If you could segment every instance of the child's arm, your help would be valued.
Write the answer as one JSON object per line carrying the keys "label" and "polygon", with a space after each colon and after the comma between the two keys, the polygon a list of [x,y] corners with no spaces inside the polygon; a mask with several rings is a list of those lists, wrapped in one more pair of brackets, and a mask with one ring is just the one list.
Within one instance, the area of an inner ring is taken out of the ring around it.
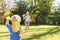
{"label": "child's arm", "polygon": [[9,24],[9,20],[6,20],[6,24]]}
{"label": "child's arm", "polygon": [[30,23],[31,21],[31,16],[30,18]]}
{"label": "child's arm", "polygon": [[23,14],[23,21],[25,18],[25,14]]}
{"label": "child's arm", "polygon": [[20,27],[20,34],[24,34],[24,29],[23,31],[22,27]]}
{"label": "child's arm", "polygon": [[6,27],[10,30],[12,26],[13,25],[9,24],[10,19],[6,18]]}
{"label": "child's arm", "polygon": [[6,20],[6,26],[9,30],[9,20]]}
{"label": "child's arm", "polygon": [[10,16],[6,17],[6,24],[9,24],[10,17],[8,17]]}

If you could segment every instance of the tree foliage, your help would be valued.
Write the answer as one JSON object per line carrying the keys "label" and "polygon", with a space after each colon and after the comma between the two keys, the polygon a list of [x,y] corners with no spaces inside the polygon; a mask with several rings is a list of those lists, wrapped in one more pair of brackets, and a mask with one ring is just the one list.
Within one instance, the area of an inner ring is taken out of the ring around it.
{"label": "tree foliage", "polygon": [[[30,13],[31,19],[32,20],[31,23],[35,23],[35,24],[57,24],[58,22],[60,22],[60,21],[57,20],[60,20],[59,14],[60,15],[60,12],[59,11],[60,11],[60,7],[58,8],[58,11],[55,10],[54,12],[50,12],[53,11],[51,7],[52,6],[54,0],[34,0],[34,2],[31,1],[31,3],[30,2],[29,3],[25,1],[20,1],[17,3],[17,7],[19,8],[13,11],[14,14],[17,14],[21,16],[25,13],[26,10],[29,10]],[[30,4],[32,4],[30,5]],[[33,3],[34,3],[34,4]],[[28,7],[29,6],[29,7]]]}
{"label": "tree foliage", "polygon": [[21,16],[24,14],[28,5],[28,2],[24,1],[19,1],[18,3],[17,1],[17,6],[18,8],[16,10],[12,11],[14,14],[17,14]]}
{"label": "tree foliage", "polygon": [[[50,12],[51,7],[53,0],[34,0],[37,1],[37,5],[35,5],[35,8],[33,10],[31,10],[32,12],[31,13],[33,13],[32,16],[37,15],[36,17],[34,18],[36,23],[38,22],[38,23],[43,23],[46,24],[48,20],[48,16]],[[40,11],[38,13],[36,11]],[[36,1],[35,4],[36,4]],[[34,6],[33,7],[34,7]],[[35,13],[35,14],[34,14]],[[38,14],[38,15],[37,14]],[[33,18],[33,17],[32,18]],[[38,21],[39,21],[39,22]]]}

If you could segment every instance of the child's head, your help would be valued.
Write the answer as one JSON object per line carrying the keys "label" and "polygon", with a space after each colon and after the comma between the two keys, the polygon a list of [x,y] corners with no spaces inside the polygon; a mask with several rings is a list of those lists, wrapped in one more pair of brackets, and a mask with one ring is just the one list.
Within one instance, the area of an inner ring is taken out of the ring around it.
{"label": "child's head", "polygon": [[30,15],[29,14],[29,11],[26,11],[26,16]]}
{"label": "child's head", "polygon": [[13,20],[17,20],[15,15],[14,15],[10,18]]}
{"label": "child's head", "polygon": [[20,21],[21,19],[19,15],[14,15],[10,18],[13,20],[15,20]]}

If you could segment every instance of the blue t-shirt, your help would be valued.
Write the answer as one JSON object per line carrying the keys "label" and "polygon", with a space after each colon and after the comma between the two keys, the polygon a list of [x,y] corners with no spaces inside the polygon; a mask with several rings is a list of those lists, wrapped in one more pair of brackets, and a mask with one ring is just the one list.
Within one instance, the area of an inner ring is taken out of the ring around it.
{"label": "blue t-shirt", "polygon": [[9,30],[10,34],[10,40],[21,40],[20,31],[16,32],[15,33],[12,29],[12,25],[10,24],[6,24],[6,26]]}

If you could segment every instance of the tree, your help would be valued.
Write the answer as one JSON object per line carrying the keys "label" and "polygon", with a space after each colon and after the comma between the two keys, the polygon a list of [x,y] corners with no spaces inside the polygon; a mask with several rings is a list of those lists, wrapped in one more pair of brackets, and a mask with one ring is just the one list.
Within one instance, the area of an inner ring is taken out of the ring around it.
{"label": "tree", "polygon": [[[21,17],[23,13],[24,14],[26,10],[29,10],[30,12],[30,14],[32,18],[32,21],[34,18],[34,22],[33,20],[34,24],[36,21],[36,24],[38,20],[39,23],[44,23],[44,24],[48,23],[48,19],[49,21],[48,16],[49,15],[51,11],[51,7],[53,0],[32,0],[30,4],[30,1],[29,3],[25,1],[20,1],[17,3],[18,7],[19,8],[12,12],[15,14],[19,14]],[[34,5],[33,6],[33,4],[34,4]],[[29,6],[29,7],[28,8],[28,6]]]}
{"label": "tree", "polygon": [[[34,1],[36,5],[35,6],[35,8],[31,10],[33,14],[32,15],[35,15],[36,14],[36,11],[39,11],[39,13],[37,13],[38,14],[35,19],[37,20],[34,21],[38,22],[36,21],[40,20],[39,24],[41,21],[42,20],[44,24],[46,24],[48,20],[48,16],[50,12],[51,7],[53,0],[36,0]],[[38,19],[36,19],[37,17]],[[37,3],[38,4],[36,4],[36,3]],[[33,7],[34,7],[34,6],[33,5]],[[34,14],[34,13],[35,13],[35,14]]]}
{"label": "tree", "polygon": [[11,11],[15,14],[17,14],[21,16],[24,14],[28,5],[28,2],[24,1],[19,1],[18,3],[17,1],[17,6],[18,8],[13,11]]}

